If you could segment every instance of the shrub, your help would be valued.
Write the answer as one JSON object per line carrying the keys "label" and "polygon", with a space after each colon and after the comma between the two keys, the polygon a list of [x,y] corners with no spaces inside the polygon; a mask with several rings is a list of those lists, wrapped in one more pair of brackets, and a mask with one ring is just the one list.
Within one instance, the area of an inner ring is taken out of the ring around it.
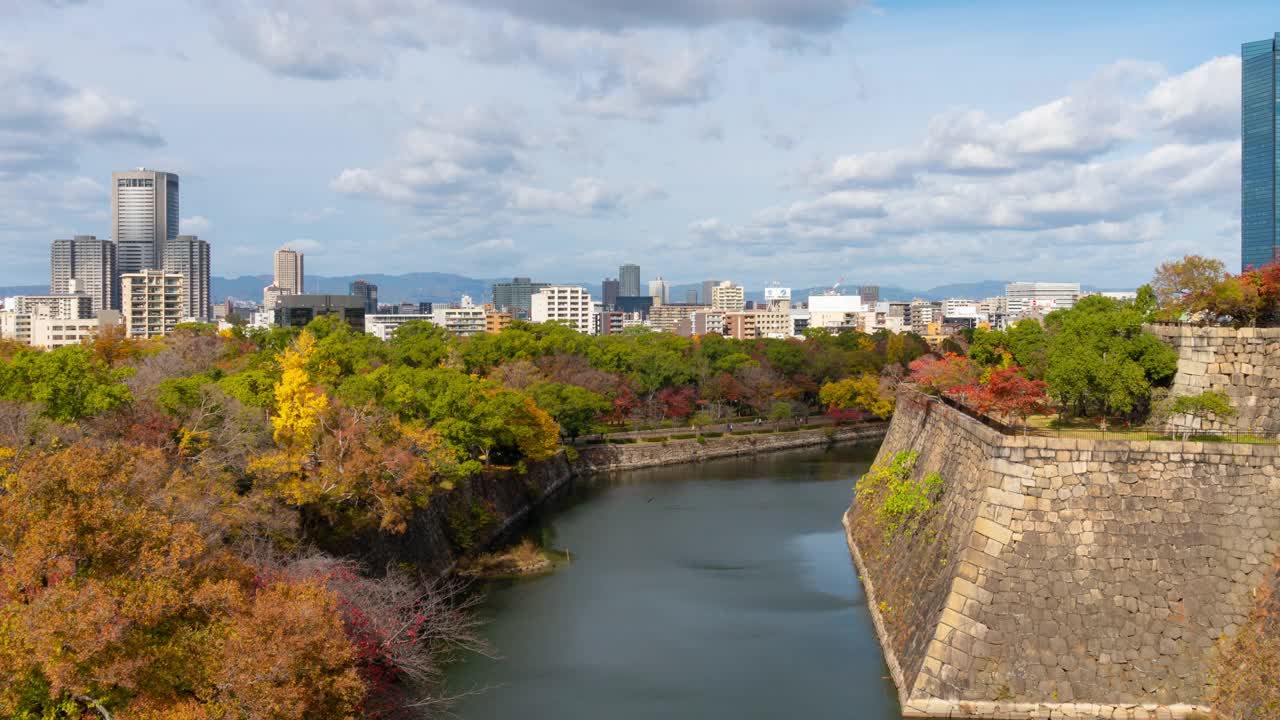
{"label": "shrub", "polygon": [[876,464],[857,482],[855,491],[860,500],[865,499],[876,503],[875,511],[877,523],[884,530],[886,542],[899,533],[910,535],[914,532],[915,521],[933,509],[942,493],[944,484],[941,476],[936,472],[930,473],[920,480],[914,480],[912,476],[919,454],[915,451],[903,451],[895,454],[888,465]]}

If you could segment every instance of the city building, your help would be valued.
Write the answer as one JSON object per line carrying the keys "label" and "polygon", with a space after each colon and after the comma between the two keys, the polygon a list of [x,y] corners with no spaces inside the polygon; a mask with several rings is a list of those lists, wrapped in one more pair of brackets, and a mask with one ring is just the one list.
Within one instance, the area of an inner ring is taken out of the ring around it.
{"label": "city building", "polygon": [[712,289],[721,282],[718,280],[706,280],[701,283],[701,289],[700,300],[701,304],[710,306],[712,299]]}
{"label": "city building", "polygon": [[167,335],[184,317],[184,279],[181,274],[152,269],[148,269],[137,273],[125,273],[120,275],[123,318],[127,336],[134,338],[149,338]]}
{"label": "city building", "polygon": [[99,312],[97,317],[74,319],[56,319],[37,315],[31,316],[28,343],[35,347],[50,349],[81,344],[97,335],[105,328],[119,325],[121,321],[121,313],[116,310],[106,309]]}
{"label": "city building", "polygon": [[378,313],[378,286],[361,279],[357,279],[349,284],[349,294],[363,298],[365,307],[366,316],[373,315]]}
{"label": "city building", "polygon": [[790,313],[786,311],[752,310],[750,311],[732,311],[723,313],[723,334],[728,337],[740,340],[749,340],[769,338],[782,339],[792,336],[794,326]]}
{"label": "city building", "polygon": [[273,285],[280,288],[284,295],[295,295],[305,293],[304,253],[284,247],[274,252],[274,280]]}
{"label": "city building", "polygon": [[316,294],[287,294],[280,297],[278,302],[272,311],[274,324],[281,327],[304,327],[319,316],[335,315],[346,322],[351,328],[359,332],[365,331],[365,309],[364,298],[352,295]]}
{"label": "city building", "polygon": [[670,284],[659,276],[658,278],[649,281],[648,286],[649,296],[654,298],[654,306],[665,305],[670,302]]}
{"label": "city building", "polygon": [[162,268],[165,243],[178,237],[179,229],[179,178],[176,174],[140,168],[134,171],[112,173],[111,201],[112,205],[112,239],[116,245],[118,273],[123,274]]}
{"label": "city building", "polygon": [[533,282],[527,277],[514,277],[511,282],[495,283],[492,287],[492,304],[498,310],[512,314],[516,319],[530,319],[531,297],[540,290],[550,286],[550,283]]}
{"label": "city building", "polygon": [[873,306],[879,302],[880,298],[880,287],[876,285],[864,285],[859,286],[858,295],[864,305]]}
{"label": "city building", "polygon": [[860,329],[861,314],[867,310],[859,295],[834,295],[823,294],[809,296],[808,301],[809,320],[808,327],[835,333]]}
{"label": "city building", "polygon": [[937,335],[936,331],[931,332],[930,325],[936,323],[940,326],[943,316],[943,303],[917,299],[910,304],[905,322],[910,327],[911,331],[921,335]]}
{"label": "city building", "polygon": [[280,298],[293,293],[289,293],[285,289],[273,284],[263,288],[263,306],[265,310],[272,311],[276,308],[279,302]]}
{"label": "city building", "polygon": [[168,273],[182,274],[183,282],[184,318],[205,321],[212,319],[211,300],[210,249],[209,243],[192,235],[180,235],[175,239],[166,243],[164,254],[164,270]]}
{"label": "city building", "polygon": [[591,315],[592,307],[591,297],[586,289],[578,286],[549,286],[542,289],[532,297],[531,320],[536,323],[549,322],[557,322],[564,323],[584,334],[591,334],[593,327]]}
{"label": "city building", "polygon": [[485,333],[488,325],[485,309],[481,306],[475,306],[470,297],[464,295],[457,306],[433,306],[432,317],[434,323],[457,335],[464,336],[470,336]]}
{"label": "city building", "polygon": [[1009,316],[1015,318],[1024,316],[1044,314],[1057,309],[1072,308],[1081,294],[1080,283],[1026,282],[1015,282],[1006,286],[1007,311]]}
{"label": "city building", "polygon": [[640,266],[633,264],[625,264],[620,266],[619,271],[619,296],[636,297],[643,295],[640,282]]}
{"label": "city building", "polygon": [[410,322],[421,321],[435,324],[432,314],[366,314],[364,320],[364,332],[373,335],[384,341],[390,340],[397,329]]}
{"label": "city building", "polygon": [[642,317],[647,317],[653,305],[653,298],[650,296],[628,296],[622,295],[617,298],[613,307],[616,310],[629,314],[638,314]]}
{"label": "city building", "polygon": [[514,319],[512,313],[499,311],[491,305],[484,306],[486,321],[485,331],[488,333],[495,333],[500,332],[511,326]]}
{"label": "city building", "polygon": [[605,308],[612,308],[615,304],[620,294],[620,281],[616,279],[607,278],[602,281],[602,303]]}
{"label": "city building", "polygon": [[696,288],[688,288],[685,292],[684,304],[689,305],[698,305],[698,292]]}
{"label": "city building", "polygon": [[418,302],[405,301],[394,307],[394,311],[403,314],[431,314],[433,311],[433,303],[420,301]]}
{"label": "city building", "polygon": [[682,320],[691,318],[693,312],[708,310],[707,306],[684,304],[668,304],[670,305],[653,306],[648,313],[648,323],[656,331],[674,331],[678,323]]}
{"label": "city building", "polygon": [[740,311],[745,308],[745,294],[742,285],[736,285],[729,281],[722,281],[711,287],[711,298],[710,307],[726,312]]}
{"label": "city building", "polygon": [[709,334],[723,335],[726,315],[725,311],[713,308],[708,310],[694,312],[692,318],[692,334],[698,336]]}
{"label": "city building", "polygon": [[600,335],[614,335],[621,334],[625,327],[625,322],[627,318],[627,313],[613,310],[604,310],[596,315],[593,327],[593,334]]}
{"label": "city building", "polygon": [[1277,131],[1280,126],[1277,104],[1280,100],[1280,32],[1271,38],[1242,44],[1241,149],[1241,268],[1260,267],[1280,258],[1280,207],[1277,196],[1277,183],[1280,178],[1280,147],[1277,140]]}
{"label": "city building", "polygon": [[50,293],[55,294],[84,293],[91,297],[93,311],[120,308],[117,266],[117,252],[115,243],[108,240],[101,240],[91,235],[82,235],[67,239],[53,240],[51,247],[51,272]]}
{"label": "city building", "polygon": [[16,296],[12,309],[16,313],[62,320],[88,319],[94,317],[93,301],[90,296],[79,293],[66,294]]}

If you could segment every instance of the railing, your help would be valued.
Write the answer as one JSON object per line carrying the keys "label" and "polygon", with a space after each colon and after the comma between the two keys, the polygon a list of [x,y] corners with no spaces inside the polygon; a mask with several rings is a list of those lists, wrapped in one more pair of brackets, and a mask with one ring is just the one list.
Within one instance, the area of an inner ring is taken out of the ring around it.
{"label": "railing", "polygon": [[1174,426],[1167,426],[1155,428],[1126,425],[1123,420],[1110,423],[1105,429],[1100,427],[1049,427],[1010,425],[946,396],[929,396],[1002,434],[1064,438],[1073,438],[1097,440],[1221,442],[1248,444],[1280,444],[1280,433],[1270,431],[1249,429],[1190,429]]}

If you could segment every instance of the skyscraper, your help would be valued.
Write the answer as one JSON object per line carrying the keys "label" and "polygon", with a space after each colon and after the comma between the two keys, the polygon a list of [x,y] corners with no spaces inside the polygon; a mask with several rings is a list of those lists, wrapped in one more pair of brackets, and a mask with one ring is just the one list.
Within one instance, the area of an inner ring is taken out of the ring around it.
{"label": "skyscraper", "polygon": [[116,172],[112,173],[112,237],[117,247],[117,263],[120,274],[135,273],[145,269],[160,269],[163,265],[164,243],[177,238],[179,229],[179,179],[177,174],[140,169],[134,171]]}
{"label": "skyscraper", "polygon": [[611,308],[615,305],[620,294],[620,281],[616,279],[605,278],[602,283],[602,303],[605,308]]}
{"label": "skyscraper", "polygon": [[359,279],[349,284],[349,294],[364,298],[364,305],[366,315],[378,314],[378,286],[361,279]]}
{"label": "skyscraper", "polygon": [[206,321],[212,319],[210,268],[210,244],[192,235],[181,235],[165,244],[164,255],[164,271],[168,274],[177,274],[183,277],[182,287],[183,317]]}
{"label": "skyscraper", "polygon": [[91,235],[54,240],[51,247],[51,275],[50,292],[54,294],[81,292],[89,295],[92,299],[92,309],[95,313],[104,309],[120,309],[116,245],[108,240],[101,240]]}
{"label": "skyscraper", "polygon": [[1242,127],[1241,238],[1242,268],[1262,266],[1276,260],[1280,252],[1280,237],[1277,233],[1280,222],[1280,209],[1277,205],[1277,180],[1280,173],[1280,146],[1277,142],[1277,131],[1280,118],[1277,114],[1277,68],[1280,64],[1280,32],[1274,38],[1242,44]]}
{"label": "skyscraper", "polygon": [[702,283],[700,300],[702,305],[710,305],[712,301],[713,288],[719,284],[720,280],[706,280]]}
{"label": "skyscraper", "polygon": [[649,295],[655,299],[655,305],[665,305],[670,303],[670,284],[659,276],[659,277],[648,282]]}
{"label": "skyscraper", "polygon": [[278,287],[284,294],[302,294],[305,289],[304,260],[303,253],[285,247],[276,251],[274,255],[274,286]]}
{"label": "skyscraper", "polygon": [[640,266],[633,264],[625,264],[620,266],[619,271],[619,281],[620,285],[619,292],[620,296],[633,297],[637,297],[642,295],[640,280]]}

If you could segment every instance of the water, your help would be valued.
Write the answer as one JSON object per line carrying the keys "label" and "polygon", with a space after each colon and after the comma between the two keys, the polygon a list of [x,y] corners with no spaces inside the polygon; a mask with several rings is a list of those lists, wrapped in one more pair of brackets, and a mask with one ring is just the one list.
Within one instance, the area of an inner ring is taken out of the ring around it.
{"label": "water", "polygon": [[535,720],[693,718],[850,718],[860,720],[900,720],[898,705],[839,523],[856,477],[867,469],[874,451],[864,447],[798,451],[765,457],[623,473],[581,489],[546,515],[542,530],[552,546],[571,552],[572,563],[549,576],[492,585],[483,612],[492,619],[485,633],[503,659],[474,658],[454,667],[449,678],[451,689],[489,688],[465,699],[454,709],[465,720],[508,719]]}

